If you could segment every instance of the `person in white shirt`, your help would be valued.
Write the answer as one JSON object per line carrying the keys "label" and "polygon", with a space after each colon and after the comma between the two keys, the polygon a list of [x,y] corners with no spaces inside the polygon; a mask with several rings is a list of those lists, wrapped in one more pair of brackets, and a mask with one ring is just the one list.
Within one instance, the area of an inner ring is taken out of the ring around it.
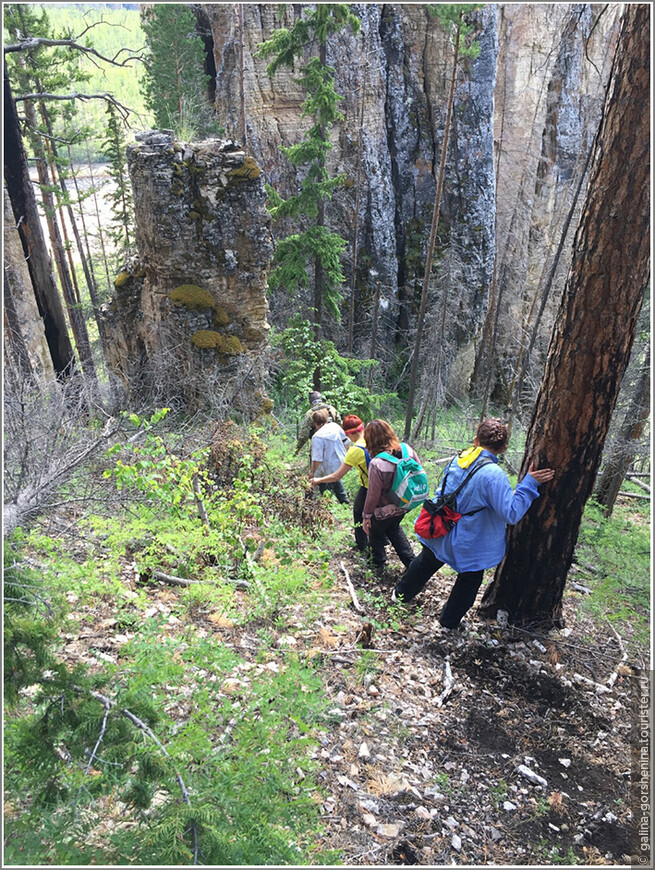
{"label": "person in white shirt", "polygon": [[[341,467],[347,451],[347,447],[350,443],[349,439],[339,424],[330,421],[327,409],[321,409],[313,412],[312,419],[314,431],[311,441],[311,462],[309,475],[310,479],[317,477],[324,477],[330,475]],[[317,484],[321,493],[329,490],[333,492],[340,503],[349,504],[349,499],[342,481],[338,480],[334,482]]]}

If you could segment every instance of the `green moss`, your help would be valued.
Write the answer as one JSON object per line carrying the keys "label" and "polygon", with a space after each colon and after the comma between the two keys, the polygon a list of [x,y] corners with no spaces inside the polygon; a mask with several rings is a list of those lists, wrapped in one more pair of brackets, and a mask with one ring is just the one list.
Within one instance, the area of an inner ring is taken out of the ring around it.
{"label": "green moss", "polygon": [[223,355],[228,356],[235,355],[243,352],[244,350],[242,343],[236,336],[226,336],[211,330],[198,330],[191,338],[192,343],[197,347],[201,349],[215,349]]}
{"label": "green moss", "polygon": [[202,216],[197,211],[193,210],[191,210],[188,215],[191,220],[194,221],[200,221],[202,220]]}
{"label": "green moss", "polygon": [[235,181],[246,181],[258,178],[263,172],[252,157],[246,157],[242,165],[239,167],[229,171],[228,176]]}
{"label": "green moss", "polygon": [[215,302],[211,294],[199,286],[191,284],[185,284],[177,287],[169,294],[169,299],[174,305],[181,306],[194,310],[215,307]]}
{"label": "green moss", "polygon": [[217,305],[214,317],[214,323],[218,326],[226,326],[229,322],[230,318],[225,309]]}
{"label": "green moss", "polygon": [[121,271],[115,279],[113,283],[116,288],[120,288],[124,286],[131,280],[132,276],[128,271]]}

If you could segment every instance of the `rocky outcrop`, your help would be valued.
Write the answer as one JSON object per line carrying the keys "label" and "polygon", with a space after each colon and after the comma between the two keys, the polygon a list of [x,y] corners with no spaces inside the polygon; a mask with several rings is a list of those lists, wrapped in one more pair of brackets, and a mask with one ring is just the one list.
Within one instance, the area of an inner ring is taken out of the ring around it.
{"label": "rocky outcrop", "polygon": [[210,408],[217,412],[230,406],[252,415],[271,408],[264,392],[264,355],[268,333],[266,291],[268,271],[273,252],[262,172],[256,162],[231,142],[215,139],[194,143],[176,142],[172,133],[152,131],[137,135],[137,143],[128,148],[128,162],[133,193],[138,256],[115,279],[115,295],[105,315],[110,341],[109,366],[120,376],[130,393],[152,400],[172,395],[185,409]]}
{"label": "rocky outcrop", "polygon": [[[558,236],[583,155],[595,133],[613,49],[619,4],[489,4],[471,14],[481,51],[476,60],[463,62],[459,70],[431,307],[438,313],[449,307],[443,339],[459,375],[452,391],[466,389],[489,296],[496,253],[507,274],[508,329],[514,335],[523,300],[535,293],[543,267],[544,251]],[[358,352],[366,353],[375,281],[381,282],[381,346],[402,348],[414,323],[415,301],[421,281],[442,141],[453,53],[450,37],[422,4],[350,4],[362,22],[359,36],[344,32],[330,39],[327,61],[334,67],[344,120],[332,130],[331,170],[347,174],[348,182],[328,207],[330,226],[352,242],[359,156],[362,168],[356,286]],[[278,26],[291,26],[302,7],[261,4],[208,4],[197,7],[205,29],[212,33],[216,80],[216,111],[226,134],[240,140],[263,168],[268,181],[284,195],[297,190],[298,173],[279,152],[280,147],[298,142],[311,120],[300,116],[304,96],[296,80],[297,70],[280,70],[271,80],[266,73],[266,62],[256,56],[258,47]],[[287,310],[283,298],[271,298],[272,319],[283,321]],[[350,249],[345,259],[348,291],[353,254]]]}

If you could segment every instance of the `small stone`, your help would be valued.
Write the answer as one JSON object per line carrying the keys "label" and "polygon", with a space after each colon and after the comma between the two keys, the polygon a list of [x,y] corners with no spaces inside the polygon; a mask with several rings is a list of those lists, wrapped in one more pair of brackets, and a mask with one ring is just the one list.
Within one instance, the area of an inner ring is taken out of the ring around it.
{"label": "small stone", "polygon": [[431,816],[430,811],[426,807],[422,806],[418,806],[415,810],[415,814],[421,819],[426,820],[430,820]]}
{"label": "small stone", "polygon": [[374,815],[370,813],[362,813],[362,820],[367,827],[373,827],[377,826],[378,822]]}
{"label": "small stone", "polygon": [[566,768],[570,767],[571,763],[571,760],[567,758],[558,758],[559,762]]}
{"label": "small stone", "polygon": [[370,758],[371,753],[365,741],[360,746],[358,753],[358,758]]}
{"label": "small stone", "polygon": [[547,782],[544,778],[537,774],[525,765],[519,765],[517,768],[517,772],[534,784],[543,786],[544,788],[547,784]]}
{"label": "small stone", "polygon": [[497,842],[502,839],[502,835],[496,828],[492,826],[489,831],[490,837],[493,842]]}
{"label": "small stone", "polygon": [[371,683],[368,687],[368,694],[374,696],[378,696],[380,693],[378,689],[375,685],[376,684]]}
{"label": "small stone", "polygon": [[401,828],[401,824],[381,824],[376,829],[377,834],[386,838],[392,839],[396,838],[399,834]]}
{"label": "small stone", "polygon": [[456,850],[456,851],[460,851],[462,846],[462,840],[457,834],[453,834],[451,842],[452,848]]}
{"label": "small stone", "polygon": [[506,811],[513,811],[517,809],[516,805],[510,801],[505,801],[503,804],[503,809]]}

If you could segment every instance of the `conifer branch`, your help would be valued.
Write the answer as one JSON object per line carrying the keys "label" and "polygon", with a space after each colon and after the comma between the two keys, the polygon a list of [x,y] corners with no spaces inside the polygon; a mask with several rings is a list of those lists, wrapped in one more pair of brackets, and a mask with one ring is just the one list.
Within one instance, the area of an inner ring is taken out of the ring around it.
{"label": "conifer branch", "polygon": [[143,54],[132,54],[121,60],[117,60],[122,53],[129,50],[123,47],[111,58],[103,55],[94,48],[80,44],[76,39],[54,39],[43,37],[26,37],[18,42],[4,46],[4,53],[12,53],[29,51],[42,47],[66,47],[81,51],[92,59],[95,58],[115,66],[123,67],[136,60],[143,61]]}
{"label": "conifer branch", "polygon": [[117,108],[125,122],[133,111],[121,103],[112,95],[108,93],[91,94],[87,94],[76,92],[69,94],[57,94],[42,92],[40,93],[33,93],[15,96],[13,100],[17,103],[25,101],[42,100],[70,101],[78,99],[82,101],[87,101],[97,99],[104,100]]}

